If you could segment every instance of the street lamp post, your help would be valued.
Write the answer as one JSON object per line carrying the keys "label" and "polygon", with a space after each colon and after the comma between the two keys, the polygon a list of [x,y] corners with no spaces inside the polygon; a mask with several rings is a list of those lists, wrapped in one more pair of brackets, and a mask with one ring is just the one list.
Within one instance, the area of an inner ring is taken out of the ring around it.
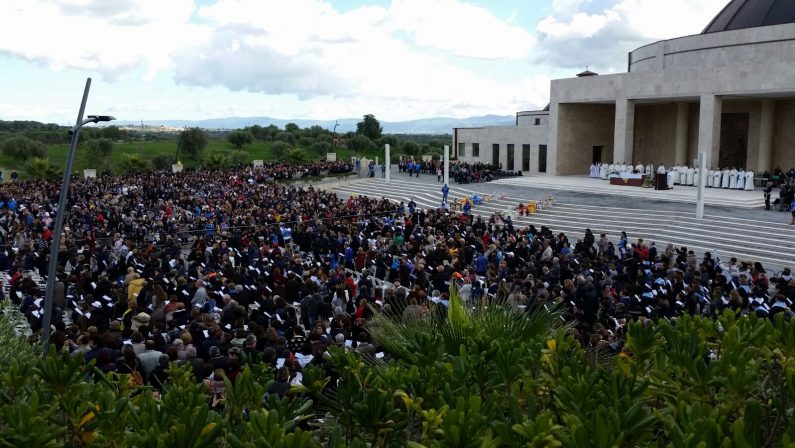
{"label": "street lamp post", "polygon": [[60,238],[63,226],[66,204],[71,178],[74,159],[79,138],[79,131],[85,124],[116,120],[111,116],[104,116],[90,115],[87,119],[83,119],[84,112],[91,83],[91,78],[87,78],[81,104],[75,126],[70,131],[71,143],[63,178],[55,220],[55,225],[52,237],[45,295],[44,310],[42,325],[42,339],[45,357],[48,353],[51,327],[54,289],[60,242]]}

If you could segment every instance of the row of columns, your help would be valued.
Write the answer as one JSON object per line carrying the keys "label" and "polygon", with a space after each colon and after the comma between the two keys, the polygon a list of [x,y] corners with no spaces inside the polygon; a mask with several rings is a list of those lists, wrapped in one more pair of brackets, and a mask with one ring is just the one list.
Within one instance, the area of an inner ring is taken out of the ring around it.
{"label": "row of columns", "polygon": [[[698,151],[706,153],[706,166],[716,166],[719,162],[722,107],[723,98],[716,95],[706,94],[700,96]],[[614,148],[614,163],[633,163],[635,108],[635,101],[627,98],[617,98],[615,105]],[[772,162],[772,147],[775,106],[773,99],[762,99],[761,104],[760,125],[756,171],[770,170]],[[690,108],[688,102],[678,102],[677,109],[674,164],[679,165],[689,165],[687,148],[690,116]]]}

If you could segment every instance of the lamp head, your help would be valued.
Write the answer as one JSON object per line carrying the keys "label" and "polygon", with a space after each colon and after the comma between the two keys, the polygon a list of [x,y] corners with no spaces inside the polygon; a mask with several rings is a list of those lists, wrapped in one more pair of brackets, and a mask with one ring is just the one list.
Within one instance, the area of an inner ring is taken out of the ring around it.
{"label": "lamp head", "polygon": [[115,120],[115,117],[107,115],[89,115],[88,118],[93,122],[104,122],[111,121]]}

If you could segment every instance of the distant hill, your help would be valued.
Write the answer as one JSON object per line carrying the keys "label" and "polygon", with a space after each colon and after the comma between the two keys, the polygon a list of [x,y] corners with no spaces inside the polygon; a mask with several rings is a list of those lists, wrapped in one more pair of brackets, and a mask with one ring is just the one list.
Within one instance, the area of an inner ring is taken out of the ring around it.
{"label": "distant hill", "polygon": [[[394,122],[380,121],[385,133],[394,134],[450,134],[453,128],[492,126],[509,126],[515,124],[515,116],[486,115],[477,117],[461,118],[438,117]],[[287,123],[294,123],[303,128],[317,125],[333,131],[335,120],[291,119],[280,119],[268,117],[225,117],[201,120],[144,120],[144,125],[160,125],[170,127],[198,127],[208,129],[236,129],[254,125],[268,126],[273,125],[283,129]],[[337,132],[342,133],[356,130],[356,125],[362,118],[347,118],[338,120]],[[139,125],[142,121],[119,121],[111,123],[117,125]]]}

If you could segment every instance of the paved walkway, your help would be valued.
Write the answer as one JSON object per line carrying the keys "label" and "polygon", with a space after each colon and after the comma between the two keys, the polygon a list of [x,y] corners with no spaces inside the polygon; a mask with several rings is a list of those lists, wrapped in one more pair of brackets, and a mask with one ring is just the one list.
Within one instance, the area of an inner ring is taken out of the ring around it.
{"label": "paved walkway", "polygon": [[[585,228],[590,228],[595,234],[606,233],[609,239],[616,245],[621,231],[626,231],[632,243],[642,237],[647,244],[653,241],[661,252],[669,242],[695,251],[700,258],[705,251],[717,251],[722,260],[734,256],[742,260],[761,261],[767,268],[779,271],[785,266],[795,266],[795,227],[781,222],[774,222],[706,213],[703,220],[696,219],[693,211],[664,210],[635,207],[631,200],[624,206],[591,205],[586,201],[559,202],[531,216],[516,217],[515,207],[521,202],[546,199],[548,194],[542,195],[530,189],[526,190],[513,188],[509,194],[472,208],[474,213],[486,215],[496,212],[510,212],[517,225],[546,225],[554,232],[565,232],[573,243],[583,236]],[[435,182],[435,177],[427,176],[426,182],[398,175],[388,183],[382,179],[360,179],[324,187],[346,198],[352,194],[385,197],[391,200],[408,202],[413,199],[420,207],[437,208],[441,201],[440,184]],[[494,195],[506,181],[450,186],[450,200],[467,195]],[[715,200],[728,193],[748,196],[743,192],[713,192]],[[635,187],[624,187],[654,194],[665,192]],[[761,213],[790,217],[761,210]],[[565,187],[561,180],[554,183]]]}
{"label": "paved walkway", "polygon": [[[492,182],[496,185],[511,185],[523,187],[552,189],[573,192],[592,193],[650,199],[657,199],[676,202],[691,203],[697,203],[697,187],[676,185],[672,189],[666,190],[618,185],[612,185],[606,180],[590,178],[586,176],[539,176],[535,177],[519,177],[502,179]],[[705,188],[705,204],[743,208],[755,208],[764,206],[762,188],[754,191]]]}

